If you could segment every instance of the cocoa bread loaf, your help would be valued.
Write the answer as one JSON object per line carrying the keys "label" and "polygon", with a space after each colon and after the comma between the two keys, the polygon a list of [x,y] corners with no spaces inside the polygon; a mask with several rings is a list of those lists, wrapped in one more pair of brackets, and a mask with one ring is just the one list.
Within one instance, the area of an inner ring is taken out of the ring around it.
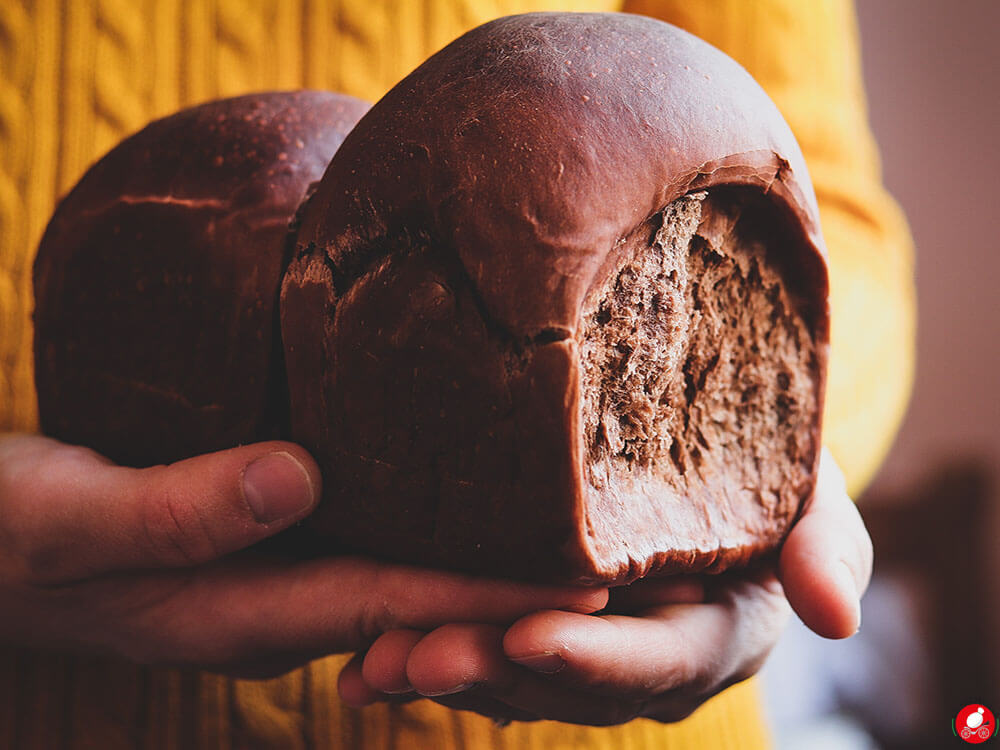
{"label": "cocoa bread loaf", "polygon": [[744,69],[709,45],[665,23],[627,14],[540,14],[507,17],[472,30],[424,63],[376,104],[347,137],[300,216],[295,251],[281,290],[281,321],[291,402],[292,435],[314,453],[325,471],[325,499],[310,523],[315,536],[335,548],[500,575],[563,581],[623,583],[653,573],[719,571],[775,550],[811,493],[816,470],[829,333],[825,255],[815,201],[800,151],[778,111]]}
{"label": "cocoa bread loaf", "polygon": [[126,140],[95,164],[59,205],[41,242],[34,270],[36,379],[42,431],[68,442],[87,445],[123,464],[145,466],[280,435],[287,420],[287,399],[277,318],[277,296],[285,264],[288,226],[309,185],[321,175],[337,147],[369,105],[348,96],[304,91],[253,95],[207,103],[156,121]]}

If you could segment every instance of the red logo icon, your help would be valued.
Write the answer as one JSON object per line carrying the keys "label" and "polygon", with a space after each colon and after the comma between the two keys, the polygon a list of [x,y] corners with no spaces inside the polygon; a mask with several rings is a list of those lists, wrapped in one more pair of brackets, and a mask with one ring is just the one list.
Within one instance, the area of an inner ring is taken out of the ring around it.
{"label": "red logo icon", "polygon": [[981,744],[994,736],[997,732],[996,720],[992,712],[987,708],[978,704],[970,704],[961,709],[954,720],[952,726],[953,732],[968,744]]}

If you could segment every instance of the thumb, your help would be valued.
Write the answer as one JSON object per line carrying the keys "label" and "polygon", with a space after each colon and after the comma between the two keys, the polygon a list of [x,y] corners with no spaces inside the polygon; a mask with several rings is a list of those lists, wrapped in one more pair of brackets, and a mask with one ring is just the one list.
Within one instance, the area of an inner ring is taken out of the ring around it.
{"label": "thumb", "polygon": [[788,600],[803,622],[816,633],[827,638],[846,638],[858,631],[861,619],[860,598],[867,587],[871,575],[873,555],[871,541],[860,515],[847,493],[843,476],[829,453],[824,449],[820,464],[815,493],[804,514],[792,529],[780,553],[779,574]]}
{"label": "thumb", "polygon": [[299,446],[281,442],[266,442],[199,456],[169,465],[137,470],[115,466],[90,451],[35,437],[5,439],[0,445],[0,538],[8,537],[30,580],[40,583],[60,583],[114,570],[198,565],[250,545],[285,528],[311,513],[320,496],[320,473],[313,459]]}

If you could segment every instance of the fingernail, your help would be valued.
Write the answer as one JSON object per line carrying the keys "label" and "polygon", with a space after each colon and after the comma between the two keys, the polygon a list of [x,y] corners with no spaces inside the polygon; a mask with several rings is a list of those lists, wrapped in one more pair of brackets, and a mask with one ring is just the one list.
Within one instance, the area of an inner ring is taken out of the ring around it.
{"label": "fingernail", "polygon": [[553,674],[558,672],[565,666],[565,662],[558,653],[550,652],[544,652],[518,657],[510,657],[512,661],[533,671],[545,674]]}
{"label": "fingernail", "polygon": [[419,691],[422,696],[429,697],[439,697],[456,694],[470,689],[475,686],[476,683],[464,683],[457,686],[440,691]]}
{"label": "fingernail", "polygon": [[415,692],[412,687],[407,687],[402,689],[382,689],[381,692],[390,695],[403,695]]}
{"label": "fingernail", "polygon": [[315,489],[305,468],[292,454],[282,451],[260,457],[246,467],[242,480],[243,493],[250,508],[257,521],[262,524],[268,524],[287,517],[299,515],[315,503]]}
{"label": "fingernail", "polygon": [[861,620],[861,610],[857,584],[853,573],[847,564],[841,561],[835,574],[837,587],[845,601],[849,601],[853,603],[854,607],[854,620],[855,624],[853,632],[857,632],[860,628]]}

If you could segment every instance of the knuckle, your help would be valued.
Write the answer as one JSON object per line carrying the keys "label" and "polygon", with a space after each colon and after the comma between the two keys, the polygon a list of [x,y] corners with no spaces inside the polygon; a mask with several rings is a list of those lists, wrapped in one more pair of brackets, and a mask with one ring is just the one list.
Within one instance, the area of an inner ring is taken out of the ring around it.
{"label": "knuckle", "polygon": [[657,707],[655,710],[648,711],[642,715],[663,723],[674,723],[682,721],[690,716],[703,703],[703,699],[699,698],[673,698],[665,704]]}
{"label": "knuckle", "polygon": [[717,688],[716,693],[724,690],[731,686],[749,679],[757,674],[763,666],[771,649],[767,649],[764,653],[756,655],[755,657],[747,660],[742,664]]}
{"label": "knuckle", "polygon": [[142,536],[154,559],[164,566],[202,564],[219,556],[220,549],[208,528],[198,506],[188,498],[171,491],[164,491],[159,496],[150,498],[142,504]]}
{"label": "knuckle", "polygon": [[646,705],[646,701],[608,700],[595,707],[585,723],[595,726],[615,726],[625,724],[642,715]]}
{"label": "knuckle", "polygon": [[731,684],[735,684],[735,680],[704,691],[681,689],[670,691],[648,702],[641,714],[644,717],[663,723],[675,723],[685,720],[706,702]]}
{"label": "knuckle", "polygon": [[358,643],[363,644],[371,644],[391,628],[390,624],[393,620],[390,603],[384,598],[376,594],[367,598],[361,609],[358,620]]}
{"label": "knuckle", "polygon": [[620,702],[613,718],[616,725],[630,722],[641,715],[645,705],[645,701],[633,701],[629,702]]}
{"label": "knuckle", "polygon": [[700,665],[696,665],[685,659],[681,664],[677,679],[677,687],[686,694],[701,695],[710,694],[717,689],[720,666],[713,661]]}
{"label": "knuckle", "polygon": [[698,696],[712,694],[718,690],[718,679],[715,674],[711,674],[709,670],[705,670],[696,674],[686,685],[686,691]]}
{"label": "knuckle", "polygon": [[362,597],[356,620],[356,642],[366,647],[371,644],[386,632],[400,625],[407,618],[399,616],[395,610],[394,583],[386,573],[378,566],[374,566],[369,574],[365,593]]}

